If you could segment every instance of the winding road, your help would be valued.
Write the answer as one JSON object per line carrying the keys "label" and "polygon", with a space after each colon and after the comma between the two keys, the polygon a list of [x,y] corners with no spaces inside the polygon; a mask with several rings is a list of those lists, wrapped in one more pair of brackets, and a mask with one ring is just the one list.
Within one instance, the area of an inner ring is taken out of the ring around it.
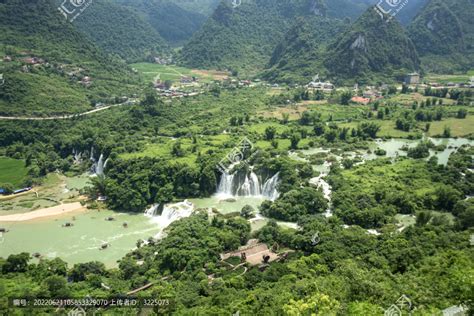
{"label": "winding road", "polygon": [[131,104],[130,101],[136,101],[136,99],[131,99],[126,102],[118,104],[110,105],[98,108],[85,112],[73,114],[59,116],[41,117],[25,117],[11,116],[13,117],[7,116],[0,116],[0,120],[14,120],[27,121],[34,120],[38,121],[49,120],[62,120],[85,116],[102,111],[106,110],[110,108],[124,105]]}

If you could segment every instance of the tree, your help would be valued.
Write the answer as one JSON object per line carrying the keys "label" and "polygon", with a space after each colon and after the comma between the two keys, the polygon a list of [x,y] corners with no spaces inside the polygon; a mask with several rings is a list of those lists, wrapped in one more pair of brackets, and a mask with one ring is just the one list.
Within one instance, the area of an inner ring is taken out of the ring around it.
{"label": "tree", "polygon": [[380,131],[381,126],[375,123],[371,123],[365,122],[358,126],[358,136],[365,138],[369,137],[374,139],[379,131]]}
{"label": "tree", "polygon": [[173,82],[170,80],[165,80],[164,84],[166,89],[169,90],[172,86]]}
{"label": "tree", "polygon": [[316,293],[308,297],[297,301],[290,299],[289,303],[283,306],[283,310],[285,311],[285,315],[294,316],[306,315],[325,316],[337,316],[340,309],[340,303],[336,300],[332,298],[327,295],[320,293]]}
{"label": "tree", "polygon": [[416,218],[416,225],[419,226],[423,226],[429,223],[430,221],[433,217],[432,213],[428,211],[421,211],[417,213]]}
{"label": "tree", "polygon": [[457,113],[457,118],[460,119],[464,119],[466,118],[468,113],[466,109],[459,109]]}
{"label": "tree", "polygon": [[349,105],[349,103],[352,97],[352,92],[350,91],[344,91],[341,95],[340,100],[340,104],[345,105]]}
{"label": "tree", "polygon": [[8,195],[13,193],[14,192],[14,188],[12,184],[8,183],[2,183],[4,184],[0,184],[0,189],[3,189],[5,195]]}
{"label": "tree", "polygon": [[444,138],[448,138],[451,137],[451,131],[450,127],[446,126],[444,127],[443,136]]}
{"label": "tree", "polygon": [[80,281],[84,281],[88,275],[104,275],[106,274],[106,270],[105,265],[101,262],[96,261],[94,262],[75,264],[69,274],[72,280],[76,282]]}
{"label": "tree", "polygon": [[318,122],[320,123],[316,123],[314,127],[314,132],[316,136],[320,136],[324,134],[325,130],[325,126],[324,123]]}
{"label": "tree", "polygon": [[181,146],[181,142],[180,141],[176,141],[173,145],[172,150],[172,155],[176,157],[183,157],[184,155],[184,151]]}
{"label": "tree", "polygon": [[298,149],[298,144],[301,139],[300,135],[296,133],[293,133],[290,137],[290,143],[291,141],[290,148],[290,149],[294,150]]}
{"label": "tree", "polygon": [[265,139],[269,141],[273,140],[275,136],[276,132],[276,128],[272,126],[268,126],[265,130]]}
{"label": "tree", "polygon": [[310,125],[312,121],[312,116],[310,112],[308,111],[304,111],[301,116],[300,121],[299,120],[300,125]]}
{"label": "tree", "polygon": [[27,271],[28,263],[30,259],[30,254],[28,253],[23,252],[23,253],[11,255],[8,257],[5,263],[2,268],[2,272],[4,273],[19,272],[25,272]]}
{"label": "tree", "polygon": [[65,298],[69,297],[70,293],[70,291],[67,286],[67,281],[65,277],[57,275],[54,275],[47,278],[43,281],[43,288],[49,293],[48,297],[59,298]]}
{"label": "tree", "polygon": [[249,205],[245,205],[242,209],[240,213],[240,216],[246,219],[250,219],[251,218],[255,216],[253,215],[255,211],[253,207]]}

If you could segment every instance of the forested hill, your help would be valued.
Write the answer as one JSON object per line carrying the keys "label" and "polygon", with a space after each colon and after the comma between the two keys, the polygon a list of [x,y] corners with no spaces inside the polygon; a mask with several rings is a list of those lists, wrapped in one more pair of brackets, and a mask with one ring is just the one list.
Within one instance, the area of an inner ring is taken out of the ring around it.
{"label": "forested hill", "polygon": [[182,51],[182,63],[187,66],[203,68],[223,68],[251,72],[262,68],[267,64],[274,49],[298,15],[310,14],[310,0],[289,1],[273,0],[249,0],[234,8],[230,1],[223,1],[202,28],[192,38]]}
{"label": "forested hill", "polygon": [[370,8],[345,32],[338,37],[335,42],[328,46],[327,55],[324,65],[333,77],[344,78],[351,78],[363,81],[369,79],[374,80],[380,74],[393,77],[398,75],[402,78],[407,71],[413,71],[419,68],[419,60],[414,46],[399,22],[395,18],[388,22],[384,19],[374,10]]}
{"label": "forested hill", "polygon": [[202,14],[206,16],[210,16],[215,9],[217,7],[221,0],[168,0],[188,11]]}
{"label": "forested hill", "polygon": [[168,46],[160,35],[151,25],[135,12],[124,6],[115,3],[109,0],[101,0],[96,1],[75,20],[74,24],[106,52],[117,55],[129,62],[142,61],[150,57],[167,53]]}
{"label": "forested hill", "polygon": [[213,8],[210,3],[199,3],[192,4],[182,0],[114,0],[114,1],[135,11],[145,20],[172,46],[178,46],[182,45],[191,38],[194,33],[199,30],[206,20],[207,16],[199,11],[207,12]]}
{"label": "forested hill", "polygon": [[269,69],[263,73],[263,77],[272,82],[284,82],[288,83],[297,82],[304,83],[309,82],[314,75],[322,70],[322,62],[325,55],[326,44],[347,28],[350,24],[341,20],[318,16],[313,16],[309,18],[301,18],[297,19],[292,27],[275,49],[270,60]]}
{"label": "forested hill", "polygon": [[431,0],[420,12],[408,27],[410,37],[414,42],[419,53],[429,70],[438,71],[445,71],[444,67],[452,69],[458,68],[466,70],[474,68],[473,54],[474,50],[474,1],[470,0],[453,0],[447,1]]}
{"label": "forested hill", "polygon": [[[69,22],[61,14],[53,1],[45,0],[30,1],[18,0],[8,0],[0,2],[0,57],[8,56],[12,60],[1,63],[5,81],[0,90],[0,114],[49,114],[72,113],[90,109],[92,101],[102,101],[109,96],[126,94],[129,90],[129,83],[133,82],[135,75],[125,64],[112,59],[101,51]],[[85,78],[84,83],[79,82]]]}

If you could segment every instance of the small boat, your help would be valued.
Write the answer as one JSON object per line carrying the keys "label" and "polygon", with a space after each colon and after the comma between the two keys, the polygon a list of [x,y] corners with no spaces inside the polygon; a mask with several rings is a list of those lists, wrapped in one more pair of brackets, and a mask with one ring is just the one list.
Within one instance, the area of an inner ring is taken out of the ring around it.
{"label": "small boat", "polygon": [[8,232],[8,229],[4,228],[0,228],[0,233],[4,233]]}
{"label": "small boat", "polygon": [[62,227],[72,227],[75,225],[71,224],[73,223],[67,222],[63,224]]}
{"label": "small boat", "polygon": [[112,217],[108,217],[104,220],[109,221],[113,221],[116,220]]}
{"label": "small boat", "polygon": [[40,258],[41,256],[42,255],[38,252],[36,252],[32,254],[32,257],[36,258]]}
{"label": "small boat", "polygon": [[110,245],[107,243],[103,243],[105,244],[102,244],[99,250],[103,250],[107,249]]}

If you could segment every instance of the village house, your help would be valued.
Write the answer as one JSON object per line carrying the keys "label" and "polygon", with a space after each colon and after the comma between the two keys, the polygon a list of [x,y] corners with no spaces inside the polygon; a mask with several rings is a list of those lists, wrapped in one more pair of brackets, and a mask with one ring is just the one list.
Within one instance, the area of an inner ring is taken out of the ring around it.
{"label": "village house", "polygon": [[193,78],[192,78],[188,76],[181,76],[180,82],[183,84],[188,84],[193,82]]}
{"label": "village house", "polygon": [[368,104],[371,102],[371,99],[369,98],[357,96],[355,96],[351,98],[351,102],[361,104],[367,105]]}
{"label": "village house", "polygon": [[91,85],[92,84],[92,80],[89,76],[85,76],[85,78],[84,76],[80,82],[80,84],[81,84],[87,87]]}
{"label": "village house", "polygon": [[171,58],[161,57],[154,57],[154,62],[158,64],[165,65],[170,64],[172,63],[172,59]]}
{"label": "village house", "polygon": [[3,59],[4,62],[11,62],[12,60],[13,59],[9,56],[5,56]]}
{"label": "village house", "polygon": [[36,57],[26,57],[28,58],[24,58],[23,61],[24,62],[27,64],[32,65],[40,64],[44,63],[44,60],[41,59]]}
{"label": "village house", "polygon": [[316,75],[310,83],[305,86],[308,89],[315,91],[320,90],[324,92],[332,92],[335,88],[335,86],[330,82],[329,81],[325,82],[321,82],[319,78],[319,75]]}
{"label": "village house", "polygon": [[420,75],[418,73],[414,72],[409,74],[405,77],[405,84],[410,85],[415,85],[420,83]]}

